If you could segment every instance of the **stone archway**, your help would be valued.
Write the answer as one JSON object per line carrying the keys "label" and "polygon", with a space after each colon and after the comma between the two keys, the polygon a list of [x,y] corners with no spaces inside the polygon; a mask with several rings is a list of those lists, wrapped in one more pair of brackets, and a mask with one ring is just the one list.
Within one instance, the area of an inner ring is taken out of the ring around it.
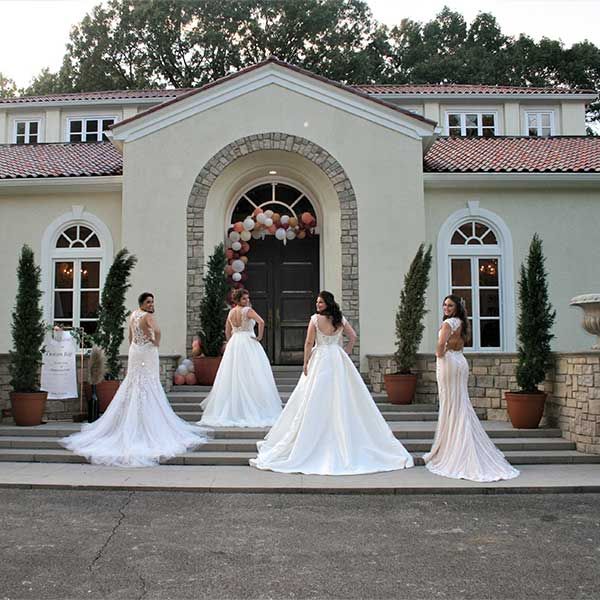
{"label": "stone archway", "polygon": [[[192,339],[199,328],[199,307],[203,286],[202,277],[205,260],[204,251],[204,213],[209,192],[216,179],[228,166],[241,157],[257,151],[274,150],[296,153],[309,160],[322,170],[332,183],[340,204],[341,221],[342,275],[342,309],[358,333],[359,329],[358,223],[357,201],[353,187],[345,171],[336,159],[323,148],[307,139],[298,136],[277,132],[271,132],[247,136],[230,143],[213,156],[203,167],[196,178],[188,200],[187,211],[187,244],[188,248],[187,275],[187,345],[190,349]],[[353,360],[358,361],[360,355],[358,342],[353,350]]]}

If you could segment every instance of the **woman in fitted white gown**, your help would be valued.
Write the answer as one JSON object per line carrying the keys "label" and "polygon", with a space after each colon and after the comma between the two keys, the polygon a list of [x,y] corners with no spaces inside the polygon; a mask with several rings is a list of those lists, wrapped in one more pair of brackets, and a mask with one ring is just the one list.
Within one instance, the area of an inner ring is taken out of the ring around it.
{"label": "woman in fitted white gown", "polygon": [[519,471],[513,468],[488,437],[471,404],[468,392],[468,365],[463,353],[463,347],[468,338],[468,321],[465,307],[461,298],[454,295],[446,297],[443,304],[444,320],[440,329],[436,351],[437,361],[436,368],[440,407],[437,427],[432,450],[423,456],[427,469],[433,473],[447,477],[483,482],[511,479],[519,475]]}
{"label": "woman in fitted white gown", "polygon": [[[395,437],[381,414],[355,366],[349,357],[357,335],[344,317],[332,294],[322,291],[316,301],[317,314],[311,317],[306,337],[303,374],[278,420],[263,441],[258,443],[258,456],[249,463],[257,468],[287,473],[297,472],[307,474],[346,475],[396,470],[414,466],[412,457]],[[341,345],[343,332],[350,338],[346,350]]]}
{"label": "woman in fitted white gown", "polygon": [[62,445],[76,454],[84,456],[94,464],[124,467],[144,467],[157,465],[161,459],[167,459],[201,445],[207,441],[207,430],[180,419],[171,408],[160,381],[159,358],[158,350],[161,334],[154,316],[154,296],[146,292],[139,296],[139,309],[132,312],[129,322],[129,349],[127,374],[110,404],[99,420],[89,424],[84,424],[81,431],[59,441]]}
{"label": "woman in fitted white gown", "polygon": [[[226,332],[227,344],[211,392],[201,404],[203,413],[200,424],[209,426],[264,427],[273,425],[281,413],[281,401],[268,359],[260,342],[264,332],[264,320],[251,308],[248,290],[239,289],[234,291],[233,298],[236,306],[230,310],[226,322]],[[259,331],[257,337],[254,330],[257,323]]]}

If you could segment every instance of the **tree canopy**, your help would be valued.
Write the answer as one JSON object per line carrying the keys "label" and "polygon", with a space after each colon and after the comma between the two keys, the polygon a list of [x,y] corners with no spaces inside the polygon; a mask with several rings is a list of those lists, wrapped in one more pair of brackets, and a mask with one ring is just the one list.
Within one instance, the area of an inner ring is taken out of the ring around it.
{"label": "tree canopy", "polygon": [[[198,86],[253,64],[271,55],[337,81],[354,84],[367,83],[471,83],[508,85],[559,86],[600,89],[600,49],[586,39],[567,48],[561,41],[546,38],[536,41],[524,34],[516,38],[503,34],[493,14],[481,12],[468,24],[461,14],[446,7],[433,19],[424,23],[407,19],[391,29],[377,22],[364,0],[109,0],[97,6],[71,30],[62,66],[57,74],[44,69],[22,93],[29,94],[75,91]],[[589,107],[588,120],[600,120],[600,102]],[[1,92],[11,94],[11,89],[0,75]]]}

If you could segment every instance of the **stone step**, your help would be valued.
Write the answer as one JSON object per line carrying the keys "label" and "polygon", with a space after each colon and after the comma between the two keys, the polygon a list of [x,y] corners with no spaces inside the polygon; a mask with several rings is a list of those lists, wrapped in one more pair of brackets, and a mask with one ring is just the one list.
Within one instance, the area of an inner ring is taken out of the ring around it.
{"label": "stone step", "polygon": [[[422,411],[416,412],[388,410],[382,411],[380,412],[386,421],[437,421],[438,416],[437,411]],[[187,421],[193,422],[201,419],[202,413],[200,409],[190,411],[191,405],[182,405],[185,407],[181,410],[175,410],[176,414],[181,418]]]}
{"label": "stone step", "polygon": [[[176,391],[167,393],[167,397],[171,403],[199,403],[207,397],[210,392],[188,392],[190,393]],[[411,410],[411,407],[417,407],[416,410],[427,410],[428,408],[437,409],[437,405],[431,404],[420,404],[398,405],[393,405],[387,402],[388,398],[385,394],[376,393],[372,393],[373,400],[378,404],[384,403],[395,407],[399,410]],[[288,400],[291,394],[291,391],[283,392],[279,391],[279,395],[284,403]]]}
{"label": "stone step", "polygon": [[[575,444],[561,438],[526,438],[495,438],[494,443],[501,451],[534,450],[575,450]],[[62,449],[57,437],[5,436],[1,436],[0,441],[0,449],[14,448],[35,450],[42,449]],[[209,441],[200,448],[203,452],[225,451],[232,452],[252,452],[256,450],[256,444],[261,438],[216,438]],[[426,452],[430,450],[433,437],[402,440],[404,445],[409,452]]]}
{"label": "stone step", "polygon": [[[600,455],[589,455],[570,450],[513,450],[505,452],[505,457],[514,465],[526,464],[600,464]],[[75,455],[68,450],[46,449],[32,449],[10,448],[0,450],[0,462],[29,462],[52,463],[83,463],[87,462],[85,458]],[[212,465],[216,466],[237,465],[247,465],[249,459],[256,456],[256,452],[214,451],[202,451],[189,452],[165,461],[166,464],[190,465]],[[414,452],[415,465],[423,465],[422,452]]]}

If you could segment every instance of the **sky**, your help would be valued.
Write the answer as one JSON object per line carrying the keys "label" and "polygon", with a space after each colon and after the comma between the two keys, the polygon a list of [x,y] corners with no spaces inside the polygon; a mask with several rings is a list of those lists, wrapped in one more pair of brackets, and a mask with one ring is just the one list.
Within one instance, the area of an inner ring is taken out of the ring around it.
{"label": "sky", "polygon": [[[600,0],[398,0],[367,0],[376,19],[390,26],[399,24],[403,17],[419,21],[427,21],[433,18],[445,4],[462,14],[469,23],[479,11],[492,12],[496,17],[504,34],[515,35],[524,32],[537,40],[543,36],[562,40],[566,46],[587,39],[600,46]],[[80,21],[100,0],[0,0],[0,72],[16,82],[18,87],[25,87],[45,66],[56,72],[60,66],[71,26]]]}

